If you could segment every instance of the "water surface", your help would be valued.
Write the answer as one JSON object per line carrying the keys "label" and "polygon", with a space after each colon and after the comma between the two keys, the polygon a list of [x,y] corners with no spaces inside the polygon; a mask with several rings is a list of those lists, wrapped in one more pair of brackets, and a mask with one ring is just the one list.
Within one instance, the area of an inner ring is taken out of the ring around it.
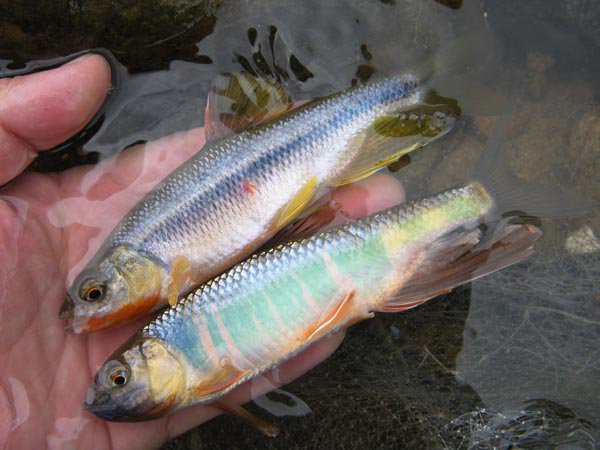
{"label": "water surface", "polygon": [[[512,168],[523,178],[575,188],[600,203],[600,114],[598,72],[600,8],[592,1],[509,1],[453,2],[410,0],[216,2],[197,10],[194,2],[181,2],[187,9],[159,22],[150,20],[160,2],[151,0],[137,17],[122,11],[113,34],[97,28],[87,32],[78,26],[101,13],[92,9],[54,13],[68,15],[72,27],[41,32],[41,24],[16,13],[0,26],[0,73],[8,75],[57,62],[37,62],[102,45],[112,52],[115,88],[101,113],[81,136],[36,160],[31,170],[49,171],[108,158],[137,142],[145,142],[203,125],[205,97],[216,74],[243,70],[280,80],[295,100],[310,99],[395,73],[409,71],[454,38],[484,26],[496,36],[500,45],[463,77],[489,84],[512,102],[515,113],[507,150]],[[600,209],[582,219],[543,221],[544,236],[534,258],[471,284],[405,314],[382,315],[352,328],[341,347],[329,360],[280,391],[256,401],[249,409],[279,425],[283,433],[273,441],[233,418],[221,416],[170,443],[165,448],[331,447],[348,448],[508,448],[509,444],[595,448],[600,440],[600,240]],[[396,173],[412,200],[464,183],[485,142],[494,121],[484,114],[484,98],[480,110],[463,117],[452,135],[411,156],[411,164]],[[131,23],[139,24],[140,33],[118,32]],[[82,424],[65,425],[62,439]],[[19,420],[27,420],[27,406],[21,405]],[[40,46],[40,34],[50,41]],[[15,380],[12,391],[22,389]]]}

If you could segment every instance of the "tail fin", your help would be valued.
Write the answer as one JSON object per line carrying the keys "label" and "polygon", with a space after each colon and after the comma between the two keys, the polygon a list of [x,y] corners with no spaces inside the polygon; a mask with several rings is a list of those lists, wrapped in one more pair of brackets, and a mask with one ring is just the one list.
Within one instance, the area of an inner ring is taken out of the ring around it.
{"label": "tail fin", "polygon": [[495,214],[500,215],[513,211],[519,211],[531,216],[552,218],[571,217],[579,216],[588,213],[594,205],[591,201],[574,192],[561,189],[554,186],[540,185],[528,182],[517,177],[510,169],[507,162],[504,149],[506,131],[510,117],[505,115],[496,126],[489,139],[480,159],[472,172],[472,179],[482,185],[495,202]]}
{"label": "tail fin", "polygon": [[459,229],[441,237],[425,250],[417,260],[418,268],[395,296],[378,302],[372,309],[381,312],[399,312],[416,307],[437,296],[449,293],[452,289],[511,265],[517,263],[531,255],[535,242],[541,237],[541,230],[532,225],[511,225],[506,221],[502,221],[486,233],[477,228],[472,230]]}

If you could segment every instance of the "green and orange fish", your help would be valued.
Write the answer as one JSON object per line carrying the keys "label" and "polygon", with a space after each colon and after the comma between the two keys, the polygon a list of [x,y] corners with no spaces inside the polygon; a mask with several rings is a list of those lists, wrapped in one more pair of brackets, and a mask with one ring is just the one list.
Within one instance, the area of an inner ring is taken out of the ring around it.
{"label": "green and orange fish", "polygon": [[[509,211],[522,211],[528,215],[554,217],[578,215],[588,210],[588,204],[572,194],[528,184],[514,177],[498,157],[501,132],[496,131],[491,139],[470,184],[415,203],[397,206],[354,222],[333,228],[306,239],[291,242],[252,257],[195,290],[138,332],[101,367],[87,393],[84,407],[102,419],[121,421],[149,420],[194,405],[211,404],[248,418],[241,410],[220,404],[222,396],[241,384],[267,371],[298,354],[324,337],[359,321],[373,317],[373,312],[395,312],[412,308],[455,287],[520,261],[530,255],[541,232],[538,227],[504,217]],[[254,423],[272,435],[274,430],[259,421]]]}
{"label": "green and orange fish", "polygon": [[[216,83],[210,96],[206,114],[207,146],[165,179],[141,200],[119,223],[105,242],[70,286],[59,316],[70,321],[70,329],[76,333],[83,333],[121,325],[170,303],[174,305],[179,297],[248,256],[294,219],[318,197],[332,188],[364,178],[405,154],[442,136],[452,128],[459,110],[449,104],[424,105],[426,92],[416,77],[408,75],[389,78],[377,83],[351,89],[292,109],[284,91],[276,84],[242,74],[225,77]],[[313,220],[315,227],[323,226],[326,216],[321,220]],[[232,130],[244,130],[232,135]]]}

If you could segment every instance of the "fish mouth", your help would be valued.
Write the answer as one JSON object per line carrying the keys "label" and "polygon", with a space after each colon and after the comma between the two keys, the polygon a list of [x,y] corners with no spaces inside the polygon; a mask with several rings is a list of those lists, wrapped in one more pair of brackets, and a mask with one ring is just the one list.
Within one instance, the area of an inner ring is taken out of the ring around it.
{"label": "fish mouth", "polygon": [[59,318],[63,320],[74,319],[74,310],[75,304],[71,296],[67,293],[64,301],[59,311]]}
{"label": "fish mouth", "polygon": [[[143,414],[132,414],[132,412],[118,405],[111,401],[109,395],[99,395],[99,398],[95,397],[94,392],[91,386],[86,394],[86,397],[82,405],[84,409],[101,419],[106,421],[117,422],[136,422],[148,420]],[[131,393],[134,396],[143,389],[137,388]]]}

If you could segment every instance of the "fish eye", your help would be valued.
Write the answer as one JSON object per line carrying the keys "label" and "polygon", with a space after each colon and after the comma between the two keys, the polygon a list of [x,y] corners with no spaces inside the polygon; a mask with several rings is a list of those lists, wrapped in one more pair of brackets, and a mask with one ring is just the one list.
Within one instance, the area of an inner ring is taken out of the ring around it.
{"label": "fish eye", "polygon": [[109,375],[109,377],[112,384],[112,385],[116,387],[123,386],[127,383],[129,376],[128,371],[124,368],[120,368],[115,370]]}
{"label": "fish eye", "polygon": [[83,292],[82,299],[89,302],[95,302],[101,300],[104,296],[105,290],[103,285],[99,284],[95,284],[87,287]]}

